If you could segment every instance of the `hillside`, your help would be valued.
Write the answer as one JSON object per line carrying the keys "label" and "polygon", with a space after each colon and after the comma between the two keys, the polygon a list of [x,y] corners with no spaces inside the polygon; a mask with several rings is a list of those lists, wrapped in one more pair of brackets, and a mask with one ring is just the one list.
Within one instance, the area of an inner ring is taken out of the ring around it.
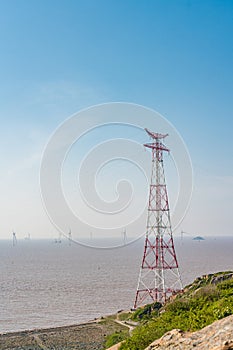
{"label": "hillside", "polygon": [[[147,305],[133,312],[123,313],[117,317],[127,322],[137,322],[138,326],[132,331],[131,336],[126,339],[121,345],[120,350],[143,350],[153,342],[161,337],[166,333],[174,329],[178,329],[184,332],[192,332],[197,331],[211,324],[215,321],[219,320],[233,314],[233,271],[219,273],[206,275],[196,279],[193,283],[184,288],[184,292],[173,297],[163,306],[158,303]],[[108,346],[112,345],[110,339],[123,340],[123,336],[120,334],[108,337]]]}
{"label": "hillside", "polygon": [[233,350],[233,314],[220,320],[216,321],[210,325],[198,331],[192,333],[188,332],[182,332],[181,330],[175,329],[167,333],[159,339],[155,341],[151,344],[144,350],[176,350],[181,349],[190,350],[194,348],[200,350]]}

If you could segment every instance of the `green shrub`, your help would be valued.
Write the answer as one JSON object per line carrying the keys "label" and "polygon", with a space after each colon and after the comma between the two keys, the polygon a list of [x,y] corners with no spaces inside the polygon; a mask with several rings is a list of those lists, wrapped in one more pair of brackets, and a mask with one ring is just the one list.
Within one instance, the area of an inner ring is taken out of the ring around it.
{"label": "green shrub", "polygon": [[195,294],[194,293],[193,298],[202,299],[202,301],[206,302],[207,301],[211,301],[216,300],[219,296],[219,290],[218,290],[216,285],[207,285],[197,290]]}
{"label": "green shrub", "polygon": [[172,302],[167,304],[166,307],[166,311],[167,311],[171,312],[175,314],[179,314],[190,309],[190,304],[189,300],[183,298],[179,298],[181,299],[175,300]]}
{"label": "green shrub", "polygon": [[154,302],[156,303],[149,304],[144,307],[142,307],[135,311],[133,315],[131,316],[131,320],[136,321],[148,320],[152,317],[155,317],[159,315],[159,311],[162,306],[162,304],[158,302]]}
{"label": "green shrub", "polygon": [[106,349],[118,343],[127,338],[128,334],[128,333],[120,331],[121,332],[116,332],[106,337],[105,346]]}

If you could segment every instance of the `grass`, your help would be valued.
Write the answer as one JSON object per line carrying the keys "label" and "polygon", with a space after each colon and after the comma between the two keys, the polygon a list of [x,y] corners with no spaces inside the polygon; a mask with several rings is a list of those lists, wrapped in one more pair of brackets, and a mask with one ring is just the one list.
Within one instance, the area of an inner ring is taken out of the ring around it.
{"label": "grass", "polygon": [[179,295],[174,299],[161,308],[156,303],[137,310],[130,316],[132,320],[140,322],[140,325],[133,331],[132,336],[127,338],[120,348],[122,350],[142,350],[155,340],[159,338],[167,332],[175,328],[178,328],[184,331],[196,331],[210,324],[216,320],[223,318],[229,315],[233,314],[233,279],[223,281],[216,284],[210,284],[214,277],[222,275],[225,273],[218,273],[204,278],[195,280],[193,284],[186,287],[184,295]]}
{"label": "grass", "polygon": [[120,321],[124,321],[129,319],[131,316],[131,312],[121,312],[123,313],[119,313],[118,318]]}
{"label": "grass", "polygon": [[128,330],[120,330],[122,331],[118,331],[106,337],[105,346],[106,349],[128,338],[129,334]]}

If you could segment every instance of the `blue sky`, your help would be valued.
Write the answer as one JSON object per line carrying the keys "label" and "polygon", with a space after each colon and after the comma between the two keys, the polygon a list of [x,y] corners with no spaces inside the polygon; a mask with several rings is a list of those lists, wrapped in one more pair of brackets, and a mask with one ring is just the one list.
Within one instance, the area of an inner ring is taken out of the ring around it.
{"label": "blue sky", "polygon": [[0,237],[7,237],[13,228],[23,236],[29,231],[36,236],[54,231],[42,208],[38,183],[40,159],[43,149],[50,135],[57,126],[72,114],[83,108],[104,102],[121,101],[136,103],[155,109],[169,120],[181,134],[190,152],[194,169],[194,192],[190,210],[183,224],[183,230],[205,234],[231,234],[233,225],[231,212],[233,197],[232,126],[233,92],[233,1],[208,0],[196,1],[186,0],[110,1],[0,0],[0,67],[1,169],[1,211],[3,217],[0,224]]}

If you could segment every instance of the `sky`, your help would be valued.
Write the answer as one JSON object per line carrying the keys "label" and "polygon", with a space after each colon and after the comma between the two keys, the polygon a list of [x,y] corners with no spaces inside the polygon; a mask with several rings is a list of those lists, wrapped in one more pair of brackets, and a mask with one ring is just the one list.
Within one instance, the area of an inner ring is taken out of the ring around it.
{"label": "sky", "polygon": [[[233,193],[233,159],[232,155],[233,103],[232,93],[233,89],[233,3],[229,0],[177,0],[120,1],[58,0],[0,0],[0,108],[1,130],[0,146],[1,162],[0,205],[1,211],[0,238],[10,238],[14,229],[20,239],[29,233],[34,237],[53,237],[57,234],[46,213],[41,198],[39,178],[41,160],[46,145],[51,135],[67,118],[85,108],[104,103],[113,102],[135,103],[156,110],[174,126],[185,142],[191,158],[193,167],[193,194],[189,209],[182,223],[174,232],[178,235],[181,229],[193,235],[232,235],[233,219],[232,213]],[[82,145],[76,148],[76,161],[81,162],[80,153],[87,154],[94,145],[103,141],[116,132],[117,137],[132,138],[142,143],[149,140],[138,133],[117,127],[113,130],[105,129],[83,141]],[[99,181],[100,191],[107,200],[114,200],[110,193],[112,175],[119,171],[119,176],[124,178],[123,163],[111,171],[105,171]],[[169,183],[171,187],[176,184],[171,171]],[[135,187],[140,187],[141,175],[138,175]],[[143,232],[145,224],[144,218],[138,228]],[[144,190],[137,197],[139,201],[145,195]],[[128,175],[135,172],[125,167]]]}

